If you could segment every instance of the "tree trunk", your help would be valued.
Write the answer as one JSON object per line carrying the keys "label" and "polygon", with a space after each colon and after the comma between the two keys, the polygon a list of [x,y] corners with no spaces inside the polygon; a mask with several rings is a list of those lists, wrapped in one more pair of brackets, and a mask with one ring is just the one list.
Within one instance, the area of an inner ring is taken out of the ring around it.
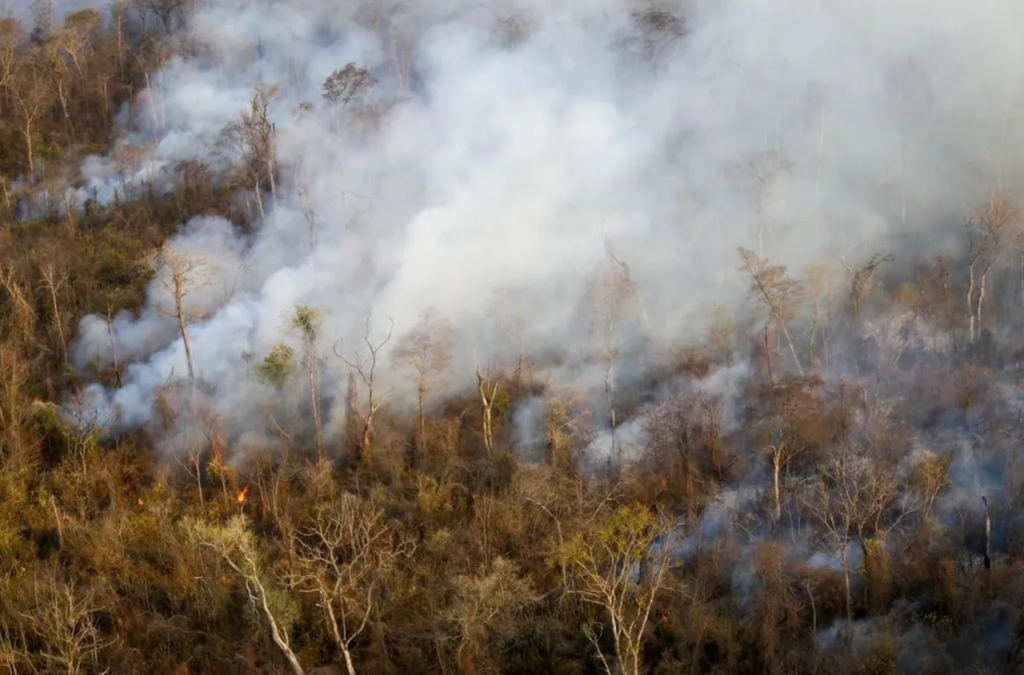
{"label": "tree trunk", "polygon": [[266,592],[256,574],[255,565],[250,563],[252,569],[252,578],[258,589],[263,610],[271,629],[272,638],[275,644],[284,654],[296,675],[304,675],[304,671],[295,654],[285,638],[281,633],[277,623],[270,610],[266,597]]}
{"label": "tree trunk", "polygon": [[781,465],[781,458],[779,450],[775,450],[772,457],[773,465],[773,484],[775,508],[774,515],[774,519],[777,524],[781,520],[781,515],[780,473]]}
{"label": "tree trunk", "polygon": [[[978,295],[976,311],[977,316],[976,327],[979,337],[982,330],[982,321],[983,305],[986,293],[986,288],[987,272],[981,275]],[[998,305],[998,296],[997,298],[997,307]]]}
{"label": "tree trunk", "polygon": [[851,629],[853,623],[852,614],[852,598],[850,574],[847,548],[849,542],[843,542],[840,546],[840,561],[844,577],[845,595],[845,603],[847,623],[847,630]]}
{"label": "tree trunk", "polygon": [[342,637],[338,629],[338,624],[334,610],[330,597],[325,593],[321,593],[321,601],[326,609],[331,632],[333,638],[342,655],[348,675],[357,675],[348,644]]}
{"label": "tree trunk", "polygon": [[32,141],[32,121],[28,120],[25,124],[25,127],[23,132],[26,140],[27,156],[27,165],[29,174],[34,174],[33,144]]}
{"label": "tree trunk", "polygon": [[420,453],[425,452],[426,448],[426,427],[425,408],[426,382],[424,376],[421,375],[418,382],[418,399],[417,403],[418,407],[418,441]]}
{"label": "tree trunk", "polygon": [[985,508],[985,541],[984,566],[986,570],[991,570],[992,565],[991,550],[991,519],[989,507],[986,498],[983,496],[983,501]]}
{"label": "tree trunk", "polygon": [[309,357],[310,362],[309,367],[310,400],[314,426],[315,442],[318,462],[323,461],[323,452],[322,431],[317,388],[315,354],[311,353]]}
{"label": "tree trunk", "polygon": [[195,383],[195,377],[191,350],[187,328],[187,323],[183,311],[180,295],[177,301],[177,316],[182,337],[187,366],[187,372],[190,385],[194,387]]}
{"label": "tree trunk", "polygon": [[969,283],[966,297],[969,320],[969,342],[972,343],[975,341],[975,318],[974,301],[975,279],[975,266],[973,262],[969,266]]}

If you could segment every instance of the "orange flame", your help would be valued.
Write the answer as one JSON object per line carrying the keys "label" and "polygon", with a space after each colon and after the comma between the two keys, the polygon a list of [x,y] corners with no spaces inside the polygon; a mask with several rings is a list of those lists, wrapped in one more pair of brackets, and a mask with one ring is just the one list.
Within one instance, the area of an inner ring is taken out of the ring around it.
{"label": "orange flame", "polygon": [[140,497],[138,497],[137,502],[138,506],[142,507],[144,504],[144,502],[142,498]]}
{"label": "orange flame", "polygon": [[242,490],[237,493],[236,499],[239,505],[245,504],[250,487],[247,483]]}

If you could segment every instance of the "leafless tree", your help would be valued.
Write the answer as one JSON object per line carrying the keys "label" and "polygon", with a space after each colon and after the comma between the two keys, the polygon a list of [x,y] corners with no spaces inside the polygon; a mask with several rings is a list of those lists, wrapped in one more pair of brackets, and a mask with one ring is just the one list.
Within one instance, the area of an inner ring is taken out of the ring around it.
{"label": "leafless tree", "polygon": [[344,493],[338,498],[317,506],[314,514],[296,530],[295,545],[300,571],[290,576],[289,583],[299,591],[316,594],[329,634],[342,657],[348,675],[356,675],[351,646],[366,627],[371,616],[374,597],[380,583],[398,558],[410,555],[414,549],[413,541],[398,534],[380,506],[350,493]]}
{"label": "leafless tree", "polygon": [[493,406],[501,383],[499,378],[493,378],[489,369],[486,378],[478,365],[475,371],[478,382],[478,392],[481,400],[483,423],[483,436],[485,447],[489,456],[493,456],[495,447],[493,424]]}
{"label": "leafless tree", "polygon": [[65,269],[57,267],[57,263],[52,260],[43,264],[40,270],[44,285],[49,297],[51,308],[53,325],[57,332],[58,345],[65,367],[68,361],[66,342],[64,328],[64,317],[58,301],[58,294],[67,281],[67,273]]}
{"label": "leafless tree", "polygon": [[214,285],[220,269],[213,261],[202,252],[187,249],[175,250],[166,247],[150,257],[150,263],[156,274],[157,281],[170,293],[170,303],[157,304],[158,310],[176,320],[182,339],[186,360],[188,380],[191,386],[195,386],[195,376],[191,346],[188,331],[188,325],[207,318],[207,312],[185,301],[197,289]]}
{"label": "leafless tree", "polygon": [[981,330],[983,305],[985,298],[988,273],[999,261],[1009,248],[1019,246],[1023,237],[1021,212],[1002,191],[994,191],[986,204],[975,208],[964,215],[963,221],[968,240],[967,260],[968,264],[968,286],[966,301],[968,311],[969,339],[972,343],[976,341]]}
{"label": "leafless tree", "polygon": [[757,216],[757,229],[758,255],[763,257],[768,214],[769,209],[776,185],[781,177],[793,167],[791,161],[778,151],[766,150],[764,151],[751,153],[729,166],[729,175],[737,186],[743,191],[753,193],[755,200]]}
{"label": "leafless tree", "polygon": [[417,390],[417,444],[421,451],[426,447],[426,400],[430,378],[443,372],[448,366],[451,360],[453,343],[453,330],[449,322],[429,311],[423,313],[418,325],[399,342],[394,357],[398,363],[412,369],[415,374]]}
{"label": "leafless tree", "polygon": [[371,341],[371,329],[372,315],[368,314],[365,323],[363,341],[367,349],[366,354],[357,349],[351,357],[344,356],[339,350],[341,345],[340,341],[334,345],[334,353],[345,365],[348,371],[351,399],[358,399],[358,383],[362,382],[367,390],[366,404],[361,407],[356,400],[352,400],[351,411],[357,418],[361,428],[359,446],[360,457],[364,461],[369,461],[371,454],[374,416],[384,404],[391,392],[390,388],[379,396],[375,386],[376,369],[381,351],[391,339],[394,331],[394,321],[390,320],[390,327],[386,336],[378,342]]}
{"label": "leafless tree", "polygon": [[251,187],[254,193],[261,218],[265,217],[265,213],[261,191],[264,184],[268,185],[275,205],[277,201],[276,172],[276,151],[275,126],[269,117],[269,106],[279,93],[279,86],[271,84],[261,84],[254,89],[250,99],[250,108],[240,114],[238,119],[226,125],[221,133],[221,144],[241,159],[244,171],[248,174]]}
{"label": "leafless tree", "polygon": [[869,535],[884,541],[887,534],[901,525],[907,517],[918,508],[911,492],[891,469],[878,465],[876,459],[864,449],[845,442],[826,459],[810,489],[805,492],[804,508],[822,528],[830,544],[832,552],[840,562],[844,577],[847,625],[852,625],[853,615],[849,557],[849,546],[856,541],[860,542],[867,556],[869,548],[865,545]]}
{"label": "leafless tree", "polygon": [[739,250],[742,261],[741,270],[747,272],[752,278],[751,294],[760,297],[770,314],[769,323],[775,322],[784,333],[795,366],[802,377],[804,371],[787,327],[787,319],[792,312],[800,292],[800,287],[797,281],[785,276],[785,267],[769,265],[766,260],[741,247]]}
{"label": "leafless tree", "polygon": [[23,612],[22,617],[45,646],[31,655],[48,669],[54,669],[73,675],[78,675],[86,671],[87,663],[94,660],[102,649],[112,643],[103,640],[96,623],[96,614],[106,608],[99,602],[93,589],[83,589],[51,579],[48,583],[36,587],[34,607],[31,611]]}

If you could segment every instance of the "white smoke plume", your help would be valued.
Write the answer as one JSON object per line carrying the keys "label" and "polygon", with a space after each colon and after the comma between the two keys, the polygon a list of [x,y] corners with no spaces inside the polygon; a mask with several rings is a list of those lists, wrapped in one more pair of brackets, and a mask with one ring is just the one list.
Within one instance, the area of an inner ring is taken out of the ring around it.
{"label": "white smoke plume", "polygon": [[[170,61],[125,117],[127,141],[155,140],[149,176],[192,157],[226,167],[216,143],[222,128],[247,108],[251,91],[259,83],[277,83],[281,93],[271,106],[282,178],[278,201],[254,233],[242,236],[217,217],[196,219],[170,245],[204,250],[217,264],[233,293],[197,295],[190,302],[211,303],[207,318],[190,327],[195,366],[220,417],[252,433],[274,391],[248,376],[242,353],[264,357],[277,341],[299,342],[286,331],[286,315],[298,303],[325,308],[324,398],[341,401],[345,374],[328,347],[337,339],[344,354],[360,343],[367,313],[377,341],[394,321],[393,347],[431,306],[457,327],[452,381],[472,382],[473,366],[511,357],[494,336],[513,311],[499,292],[516,291],[524,329],[513,339],[530,353],[558,355],[548,374],[601,399],[605,377],[579,306],[595,266],[606,259],[606,238],[631,269],[654,345],[627,336],[621,354],[665,348],[701,335],[712,305],[736,305],[749,283],[738,272],[737,246],[758,249],[758,220],[765,224],[764,254],[794,269],[850,248],[947,247],[961,206],[982,196],[997,179],[1020,171],[1004,150],[1024,139],[1024,129],[1010,123],[1021,97],[1024,44],[1016,34],[1024,9],[1017,0],[941,4],[920,0],[700,0],[654,5],[624,0],[385,3],[339,5],[323,0],[203,0],[188,30],[189,54]],[[182,341],[153,296],[139,317],[117,316],[110,333],[103,318],[86,317],[79,332],[78,363],[132,360],[121,389],[89,391],[97,405],[119,407],[126,427],[147,423],[160,385],[186,375]],[[320,98],[325,78],[351,61],[372,71],[377,81],[368,102],[387,105],[377,127],[336,130]],[[84,168],[88,192],[103,201],[121,180],[111,160],[91,157]],[[776,151],[788,159],[759,210],[755,154]],[[312,239],[296,190],[304,184],[320,226]],[[642,23],[643,12],[668,11],[681,22]],[[398,387],[408,378],[389,364],[380,375]]]}

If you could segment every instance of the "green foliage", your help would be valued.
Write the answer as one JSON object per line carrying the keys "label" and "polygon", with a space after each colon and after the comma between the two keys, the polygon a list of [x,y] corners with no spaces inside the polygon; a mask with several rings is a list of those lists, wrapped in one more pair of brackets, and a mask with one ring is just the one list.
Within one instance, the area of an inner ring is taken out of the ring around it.
{"label": "green foliage", "polygon": [[49,406],[42,406],[37,413],[34,421],[42,446],[44,455],[50,462],[58,463],[68,458],[72,450],[72,441],[68,432],[67,425],[56,408]]}
{"label": "green foliage", "polygon": [[55,160],[61,156],[62,150],[61,146],[55,142],[44,144],[40,144],[33,147],[33,156],[38,159],[47,160]]}
{"label": "green foliage", "polygon": [[318,335],[321,328],[323,317],[322,311],[307,305],[297,305],[292,316],[291,322],[291,326],[301,334],[306,339],[315,339]]}
{"label": "green foliage", "polygon": [[255,368],[257,376],[275,387],[280,389],[294,370],[294,350],[287,345],[279,343],[274,346],[271,351]]}

